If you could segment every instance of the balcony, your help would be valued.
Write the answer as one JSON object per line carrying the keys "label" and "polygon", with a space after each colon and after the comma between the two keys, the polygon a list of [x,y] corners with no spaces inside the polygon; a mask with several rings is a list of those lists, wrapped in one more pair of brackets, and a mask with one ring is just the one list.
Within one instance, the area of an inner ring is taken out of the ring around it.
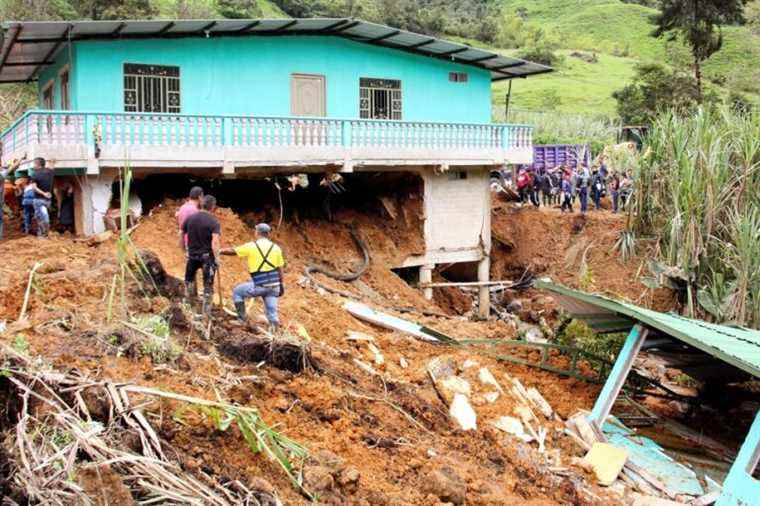
{"label": "balcony", "polygon": [[334,166],[347,172],[355,168],[415,165],[447,165],[461,166],[530,163],[532,156],[532,128],[525,125],[449,123],[324,118],[118,113],[29,110],[14,122],[0,137],[3,163],[26,156],[27,160],[40,156],[56,161],[56,168],[85,169],[88,174],[98,174],[101,167],[118,167],[127,163],[136,168],[204,168],[221,169],[223,173],[232,174],[237,170],[258,167],[292,169],[293,167]]}

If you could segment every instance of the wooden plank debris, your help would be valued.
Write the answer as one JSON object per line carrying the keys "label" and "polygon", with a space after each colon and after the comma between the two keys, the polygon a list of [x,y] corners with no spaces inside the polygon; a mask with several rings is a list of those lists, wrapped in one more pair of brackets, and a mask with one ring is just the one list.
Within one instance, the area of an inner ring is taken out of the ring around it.
{"label": "wooden plank debris", "polygon": [[449,343],[457,342],[456,340],[433,329],[384,313],[375,310],[364,304],[352,301],[349,301],[344,304],[344,309],[357,318],[387,329],[401,331],[422,340],[430,342]]}
{"label": "wooden plank debris", "polygon": [[598,442],[593,444],[591,449],[583,459],[593,468],[598,481],[602,486],[610,486],[616,481],[624,466],[628,458],[628,451],[618,448],[607,443],[600,443]]}

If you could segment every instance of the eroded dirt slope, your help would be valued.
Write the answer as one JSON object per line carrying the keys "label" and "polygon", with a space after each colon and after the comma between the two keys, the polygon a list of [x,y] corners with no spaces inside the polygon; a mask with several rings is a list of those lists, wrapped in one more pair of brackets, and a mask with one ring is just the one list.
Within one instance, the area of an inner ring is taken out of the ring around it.
{"label": "eroded dirt slope", "polygon": [[[25,238],[0,243],[3,276],[0,282],[0,320],[15,321],[19,316],[29,271],[36,261],[43,261],[30,295],[29,322],[1,335],[5,344],[22,344],[28,354],[41,356],[55,367],[117,382],[130,382],[209,399],[218,399],[258,408],[264,419],[292,438],[308,446],[314,458],[305,471],[308,485],[328,504],[531,504],[613,504],[621,500],[599,489],[578,469],[556,475],[534,445],[519,442],[490,426],[498,417],[513,414],[514,400],[505,394],[492,403],[481,401],[489,391],[477,378],[479,367],[487,367],[502,385],[515,376],[527,387],[535,386],[563,419],[592,405],[599,387],[526,367],[503,363],[472,348],[435,345],[359,322],[342,309],[344,298],[311,287],[303,278],[303,268],[311,262],[325,262],[331,270],[349,271],[361,258],[346,226],[355,223],[372,256],[370,268],[358,283],[346,284],[316,274],[322,284],[354,294],[375,307],[460,338],[514,338],[515,330],[500,321],[476,322],[460,317],[424,316],[421,311],[443,313],[451,310],[424,300],[418,292],[389,270],[408,254],[419,251],[419,217],[400,215],[394,218],[338,210],[334,223],[308,220],[282,224],[273,236],[287,254],[286,293],[280,308],[288,333],[307,332],[318,370],[295,374],[266,365],[249,364],[220,354],[213,336],[209,341],[196,332],[174,333],[184,352],[176,361],[156,366],[147,355],[116,353],[108,337],[111,328],[118,332],[121,318],[130,318],[118,310],[119,295],[111,296],[113,276],[119,271],[113,241],[93,246],[59,237],[48,240]],[[620,265],[609,248],[623,218],[591,214],[578,234],[572,232],[574,218],[532,211],[495,210],[494,230],[504,245],[494,253],[494,277],[514,277],[520,267],[557,277],[560,281],[575,285],[574,267],[565,265],[564,251],[583,238],[595,242],[588,256],[599,289],[635,297],[637,264]],[[218,432],[203,417],[188,417],[180,424],[170,416],[179,406],[170,402],[147,405],[167,445],[173,447],[183,468],[222,480],[237,479],[249,484],[264,478],[287,504],[306,503],[273,462],[248,450],[239,431]],[[425,369],[430,360],[441,355],[451,357],[472,386],[479,429],[467,432],[455,428]],[[174,213],[179,203],[168,201],[145,219],[132,236],[136,246],[154,251],[170,274],[181,278],[185,261],[177,243]],[[219,209],[225,247],[251,240],[251,226],[263,217],[254,213],[240,217],[227,209]],[[130,314],[166,314],[176,302],[131,291],[126,294]],[[582,454],[558,431],[562,423],[546,421],[548,449],[561,451],[564,468],[570,456]],[[227,301],[233,285],[248,278],[241,260],[227,259],[222,266],[222,292]],[[385,360],[379,365],[366,343],[346,340],[349,330],[371,335]],[[355,361],[371,364],[378,374],[369,373]],[[115,308],[109,318],[109,300],[116,299]],[[257,301],[252,312],[260,316],[261,308]],[[468,360],[479,365],[465,368]]]}

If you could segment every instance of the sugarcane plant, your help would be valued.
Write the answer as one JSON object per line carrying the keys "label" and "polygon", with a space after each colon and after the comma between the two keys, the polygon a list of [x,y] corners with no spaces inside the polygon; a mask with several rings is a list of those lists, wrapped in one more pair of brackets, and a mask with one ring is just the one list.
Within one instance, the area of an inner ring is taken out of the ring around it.
{"label": "sugarcane plant", "polygon": [[645,139],[644,153],[638,160],[633,201],[631,230],[639,237],[652,236],[658,245],[658,261],[664,265],[662,269],[680,273],[684,288],[687,314],[760,328],[760,115],[739,112],[726,107],[701,109],[688,116],[666,111],[657,118]]}

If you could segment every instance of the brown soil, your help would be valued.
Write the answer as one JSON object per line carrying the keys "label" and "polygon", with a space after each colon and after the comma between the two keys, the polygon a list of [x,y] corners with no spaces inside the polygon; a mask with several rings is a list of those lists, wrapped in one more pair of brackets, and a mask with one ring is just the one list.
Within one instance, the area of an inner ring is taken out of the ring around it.
{"label": "brown soil", "polygon": [[[442,347],[359,322],[342,309],[343,298],[318,291],[304,282],[303,267],[315,262],[345,273],[362,260],[346,225],[355,223],[371,254],[370,267],[357,283],[340,283],[317,273],[316,278],[327,286],[352,293],[376,307],[459,338],[513,338],[515,330],[500,321],[475,322],[458,316],[438,317],[393,311],[394,306],[436,312],[469,310],[470,298],[450,289],[431,303],[389,270],[409,254],[420,251],[418,203],[412,198],[402,202],[398,218],[338,210],[333,223],[310,220],[283,223],[273,235],[287,255],[286,294],[279,305],[287,334],[309,336],[313,368],[259,366],[256,361],[267,356],[256,339],[227,332],[227,353],[214,336],[209,342],[196,334],[168,291],[164,296],[127,292],[131,313],[162,313],[171,317],[175,339],[184,345],[184,354],[175,363],[156,368],[149,357],[117,355],[102,336],[117,335],[118,320],[125,317],[117,307],[110,323],[106,321],[111,284],[118,269],[113,241],[92,247],[59,236],[46,240],[23,238],[1,243],[0,320],[15,321],[19,315],[30,269],[36,260],[44,262],[29,299],[30,324],[13,324],[0,338],[9,345],[22,336],[31,355],[41,355],[56,368],[79,370],[93,377],[140,384],[184,394],[256,407],[266,421],[309,448],[313,458],[304,471],[308,483],[326,504],[436,505],[443,501],[471,504],[615,504],[621,501],[588,481],[552,474],[533,446],[517,442],[490,426],[490,422],[503,415],[514,416],[512,397],[501,395],[492,405],[482,399],[489,390],[477,378],[478,367],[487,367],[504,386],[508,375],[519,378],[526,387],[535,386],[562,418],[591,407],[600,387],[535,369],[504,363],[468,347]],[[591,214],[577,234],[572,233],[573,218],[542,211],[516,211],[505,206],[494,210],[494,231],[500,242],[493,255],[493,278],[515,278],[523,267],[577,287],[577,267],[564,265],[565,252],[584,239],[594,242],[588,256],[598,290],[664,304],[663,295],[645,293],[637,278],[642,258],[623,265],[610,250],[624,219],[608,214]],[[158,430],[186,470],[246,483],[256,490],[272,487],[286,504],[306,504],[275,464],[260,454],[252,455],[237,428],[218,433],[204,418],[188,416],[182,425],[163,415]],[[429,360],[443,353],[451,356],[460,368],[468,358],[480,364],[461,373],[473,387],[473,403],[478,415],[477,431],[457,431],[425,370]],[[144,220],[132,236],[137,247],[154,252],[169,275],[182,278],[185,257],[178,247],[174,215],[178,202],[167,202]],[[251,240],[251,228],[264,212],[239,216],[227,209],[219,209],[225,247]],[[374,376],[356,366],[355,359],[371,364],[374,357],[365,343],[345,340],[348,330],[372,335],[385,360]],[[227,301],[233,286],[247,278],[244,264],[227,256],[221,270],[222,294]],[[563,463],[581,453],[559,431],[562,422],[547,422],[547,447],[561,450]],[[179,406],[164,401],[145,409],[169,414]],[[579,492],[579,483],[598,499]],[[254,312],[261,318],[260,302],[254,303]]]}

